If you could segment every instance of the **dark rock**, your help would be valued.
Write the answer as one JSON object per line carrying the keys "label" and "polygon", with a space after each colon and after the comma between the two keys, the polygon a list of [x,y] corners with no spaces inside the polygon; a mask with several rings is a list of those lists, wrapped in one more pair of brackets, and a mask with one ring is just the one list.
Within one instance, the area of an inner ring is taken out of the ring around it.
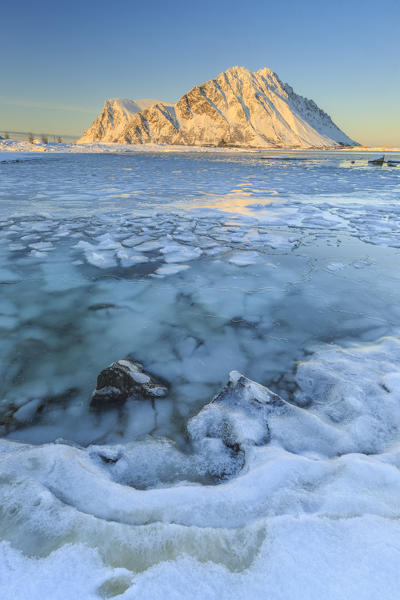
{"label": "dark rock", "polygon": [[368,163],[377,166],[383,166],[384,162],[384,156],[378,158],[369,160]]}
{"label": "dark rock", "polygon": [[121,359],[100,372],[97,379],[97,387],[93,394],[91,402],[91,406],[97,408],[104,408],[117,405],[124,403],[128,399],[140,400],[147,399],[153,399],[164,397],[167,393],[167,388],[163,385],[155,381],[149,374],[144,372],[141,364],[127,359]]}

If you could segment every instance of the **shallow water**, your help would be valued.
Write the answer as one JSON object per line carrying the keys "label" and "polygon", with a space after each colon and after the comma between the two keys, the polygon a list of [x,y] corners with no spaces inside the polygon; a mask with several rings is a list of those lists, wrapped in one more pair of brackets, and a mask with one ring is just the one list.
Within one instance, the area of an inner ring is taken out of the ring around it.
{"label": "shallow water", "polygon": [[[16,549],[4,546],[7,557],[30,568],[14,551],[50,560],[59,579],[62,561],[71,561],[70,542],[94,549],[92,555],[76,545],[94,578],[91,590],[80,582],[82,598],[122,596],[136,599],[138,593],[156,594],[145,574],[135,592],[132,576],[159,565],[155,576],[174,598],[171,578],[180,578],[179,560],[197,581],[238,591],[247,587],[244,579],[233,581],[229,572],[246,572],[255,586],[268,585],[274,598],[289,598],[289,587],[280,590],[277,556],[286,552],[283,537],[293,525],[278,519],[304,513],[315,521],[300,520],[296,526],[311,554],[312,539],[333,526],[320,518],[352,518],[367,512],[382,519],[398,517],[395,499],[399,485],[397,404],[400,400],[398,332],[400,328],[400,167],[370,167],[366,153],[205,154],[60,155],[0,165],[0,312],[1,430],[3,437],[3,535]],[[202,465],[187,467],[186,424],[223,386],[233,369],[268,387],[302,410],[296,424],[270,415],[271,443],[247,451],[243,474],[217,486],[199,485]],[[88,408],[97,375],[108,363],[130,356],[170,386],[167,399],[137,402],[95,413]],[[341,539],[329,549],[333,560],[321,566],[327,578],[341,560],[339,550],[347,535],[356,535],[368,546],[370,524],[351,523],[334,532]],[[115,443],[122,457],[115,466],[98,463],[100,452],[110,452]],[[262,579],[266,559],[275,565],[269,581]],[[319,597],[314,589],[303,580],[307,598]],[[392,578],[398,563],[393,560],[386,575]],[[371,549],[365,568],[378,559]],[[13,445],[11,440],[44,446]],[[205,577],[203,562],[212,562]],[[158,436],[166,436],[174,442],[160,442]],[[388,533],[384,540],[395,534],[387,522]],[[14,524],[12,504],[19,516]],[[317,424],[307,425],[308,414]],[[273,540],[267,532],[276,528]],[[348,574],[350,598],[352,576]],[[302,598],[294,589],[291,597]]]}
{"label": "shallow water", "polygon": [[[151,432],[178,437],[186,420],[218,391],[233,368],[270,387],[278,384],[312,342],[378,338],[397,328],[399,317],[398,255],[400,212],[397,202],[400,168],[368,168],[365,156],[312,153],[265,160],[265,155],[65,155],[3,166],[1,253],[2,296],[0,321],[4,334],[1,346],[2,401],[18,406],[36,400],[39,409],[25,423],[12,423],[10,437],[36,443],[61,437],[82,443],[112,442]],[[113,361],[129,355],[142,362],[147,369],[170,382],[170,399],[157,401],[156,409],[133,406],[130,414],[112,411],[103,417],[88,413],[88,405],[99,371]]]}

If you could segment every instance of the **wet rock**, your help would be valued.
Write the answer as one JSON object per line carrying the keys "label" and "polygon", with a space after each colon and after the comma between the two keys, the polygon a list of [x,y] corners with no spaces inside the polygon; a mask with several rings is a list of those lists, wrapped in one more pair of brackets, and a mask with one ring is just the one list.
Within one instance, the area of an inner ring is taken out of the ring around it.
{"label": "wet rock", "polygon": [[124,403],[128,398],[136,400],[163,398],[167,393],[167,387],[155,381],[148,373],[144,372],[141,364],[128,359],[122,359],[115,362],[99,373],[97,380],[97,387],[93,394],[91,402],[91,406],[95,408],[104,408]]}

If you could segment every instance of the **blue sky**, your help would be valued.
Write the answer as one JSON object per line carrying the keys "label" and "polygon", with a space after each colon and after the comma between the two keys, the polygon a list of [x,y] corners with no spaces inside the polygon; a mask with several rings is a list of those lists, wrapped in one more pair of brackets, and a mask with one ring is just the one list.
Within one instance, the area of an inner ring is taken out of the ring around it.
{"label": "blue sky", "polygon": [[80,134],[97,115],[107,97],[152,98],[173,101],[192,87],[214,77],[230,66],[239,65],[254,70],[267,66],[275,71],[299,93],[313,99],[354,139],[366,144],[400,145],[400,2],[396,0],[336,0],[328,3],[322,0],[248,1],[225,0],[128,2],[118,0],[42,1],[21,0],[2,5],[1,38],[3,53],[0,72],[0,131],[11,130],[67,134]]}

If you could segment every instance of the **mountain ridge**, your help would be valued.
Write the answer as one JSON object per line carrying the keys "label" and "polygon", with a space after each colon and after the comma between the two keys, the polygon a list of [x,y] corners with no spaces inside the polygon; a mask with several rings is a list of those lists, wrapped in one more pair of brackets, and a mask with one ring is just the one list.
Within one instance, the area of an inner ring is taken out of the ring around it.
{"label": "mountain ridge", "polygon": [[[314,101],[296,94],[290,85],[281,81],[276,73],[266,67],[252,73],[244,67],[234,66],[221,73],[215,78],[194,87],[185,94],[174,104],[157,101],[139,110],[132,111],[133,105],[138,106],[139,101],[129,101],[122,99],[113,99],[106,101],[103,111],[78,142],[107,141],[131,144],[143,144],[150,143],[199,146],[231,146],[253,148],[318,148],[358,145],[334,124],[330,116],[318,107]],[[131,102],[127,110],[117,102]]]}
{"label": "mountain ridge", "polygon": [[102,110],[90,127],[83,134],[78,143],[98,141],[111,142],[120,134],[133,116],[135,114],[151,106],[160,102],[160,100],[154,99],[131,100],[126,98],[108,98],[105,102]]}

